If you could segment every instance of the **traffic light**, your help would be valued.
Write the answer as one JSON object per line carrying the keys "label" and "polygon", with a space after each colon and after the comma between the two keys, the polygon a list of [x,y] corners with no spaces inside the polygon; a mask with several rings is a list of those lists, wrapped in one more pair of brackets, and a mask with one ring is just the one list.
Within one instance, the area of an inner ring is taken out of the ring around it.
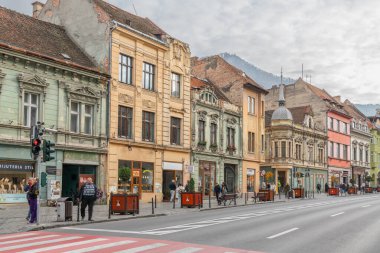
{"label": "traffic light", "polygon": [[55,143],[48,140],[45,140],[43,144],[43,162],[49,161],[54,159],[56,158],[50,155],[56,151],[52,148],[55,146]]}
{"label": "traffic light", "polygon": [[41,140],[38,138],[33,138],[32,141],[32,153],[34,156],[38,156],[41,149],[40,144],[41,144]]}

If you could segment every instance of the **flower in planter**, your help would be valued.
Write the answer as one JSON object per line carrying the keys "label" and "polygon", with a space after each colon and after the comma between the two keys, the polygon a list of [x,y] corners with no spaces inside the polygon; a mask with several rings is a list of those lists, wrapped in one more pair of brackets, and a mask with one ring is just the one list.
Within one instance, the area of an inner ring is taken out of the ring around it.
{"label": "flower in planter", "polygon": [[198,146],[206,146],[207,144],[207,142],[205,141],[199,141],[198,144]]}

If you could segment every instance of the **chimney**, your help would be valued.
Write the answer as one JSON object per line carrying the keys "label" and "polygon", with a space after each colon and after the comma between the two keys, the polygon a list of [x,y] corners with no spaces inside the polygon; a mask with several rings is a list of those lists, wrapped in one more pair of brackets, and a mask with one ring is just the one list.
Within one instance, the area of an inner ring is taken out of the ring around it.
{"label": "chimney", "polygon": [[44,4],[38,1],[36,1],[32,3],[33,9],[33,18],[38,18],[39,15],[41,11],[44,6]]}

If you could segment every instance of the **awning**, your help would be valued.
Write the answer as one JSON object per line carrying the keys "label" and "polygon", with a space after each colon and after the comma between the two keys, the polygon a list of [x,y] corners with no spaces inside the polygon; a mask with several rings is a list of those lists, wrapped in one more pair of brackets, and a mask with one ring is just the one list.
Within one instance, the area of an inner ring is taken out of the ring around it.
{"label": "awning", "polygon": [[162,166],[164,171],[165,170],[171,170],[182,171],[183,169],[183,164],[181,163],[165,162],[164,161]]}

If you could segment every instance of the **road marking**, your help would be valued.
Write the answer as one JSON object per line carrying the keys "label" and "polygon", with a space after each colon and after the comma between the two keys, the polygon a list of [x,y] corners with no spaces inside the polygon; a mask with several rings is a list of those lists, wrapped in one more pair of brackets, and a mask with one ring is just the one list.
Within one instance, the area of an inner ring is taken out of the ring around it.
{"label": "road marking", "polygon": [[167,244],[161,243],[153,243],[155,244],[151,244],[139,247],[129,249],[121,251],[115,252],[118,253],[134,253],[141,252],[147,250],[155,249],[160,247],[167,246]]}
{"label": "road marking", "polygon": [[87,231],[105,232],[115,233],[119,233],[134,234],[143,234],[142,232],[134,231],[115,230],[101,229],[82,228],[72,227],[63,227],[59,229],[63,229],[70,230]]}
{"label": "road marking", "polygon": [[109,240],[105,238],[95,238],[97,239],[93,239],[82,241],[76,242],[63,244],[51,246],[49,247],[41,248],[33,250],[29,250],[22,252],[17,252],[20,253],[35,253],[49,251],[54,250],[76,246],[88,244],[98,242],[105,241]]}
{"label": "road marking", "polygon": [[65,253],[80,253],[89,252],[101,249],[105,249],[117,246],[125,245],[126,244],[130,244],[135,242],[137,241],[130,241],[126,240],[128,241],[115,242],[99,245],[86,248],[82,249],[73,250],[64,252]]}
{"label": "road marking", "polygon": [[[0,248],[0,251],[4,251],[16,249],[24,248],[28,247],[41,245],[53,243],[60,242],[77,239],[81,239],[83,237],[77,236],[71,236],[73,237],[68,237],[56,239],[45,241],[36,242],[24,244],[16,245]],[[26,251],[29,252],[31,251]]]}
{"label": "road marking", "polygon": [[345,213],[343,212],[342,212],[335,214],[331,215],[331,217],[334,217]]}
{"label": "road marking", "polygon": [[36,239],[43,239],[47,238],[56,237],[60,235],[44,235],[46,236],[41,236],[26,238],[21,239],[13,240],[2,242],[0,242],[0,245],[15,243],[28,241],[32,241]]}
{"label": "road marking", "polygon": [[369,207],[372,205],[364,205],[366,206],[362,206],[362,208]]}
{"label": "road marking", "polygon": [[168,252],[171,253],[191,253],[196,252],[202,250],[202,248],[201,248],[187,247],[189,248],[184,248],[179,250]]}
{"label": "road marking", "polygon": [[39,233],[23,233],[21,234],[17,234],[8,236],[4,236],[0,237],[0,240],[6,239],[10,239],[15,238],[24,237],[33,235],[37,235]]}
{"label": "road marking", "polygon": [[291,229],[290,229],[280,233],[267,237],[267,239],[273,239],[286,234],[297,230],[300,228],[293,228]]}

